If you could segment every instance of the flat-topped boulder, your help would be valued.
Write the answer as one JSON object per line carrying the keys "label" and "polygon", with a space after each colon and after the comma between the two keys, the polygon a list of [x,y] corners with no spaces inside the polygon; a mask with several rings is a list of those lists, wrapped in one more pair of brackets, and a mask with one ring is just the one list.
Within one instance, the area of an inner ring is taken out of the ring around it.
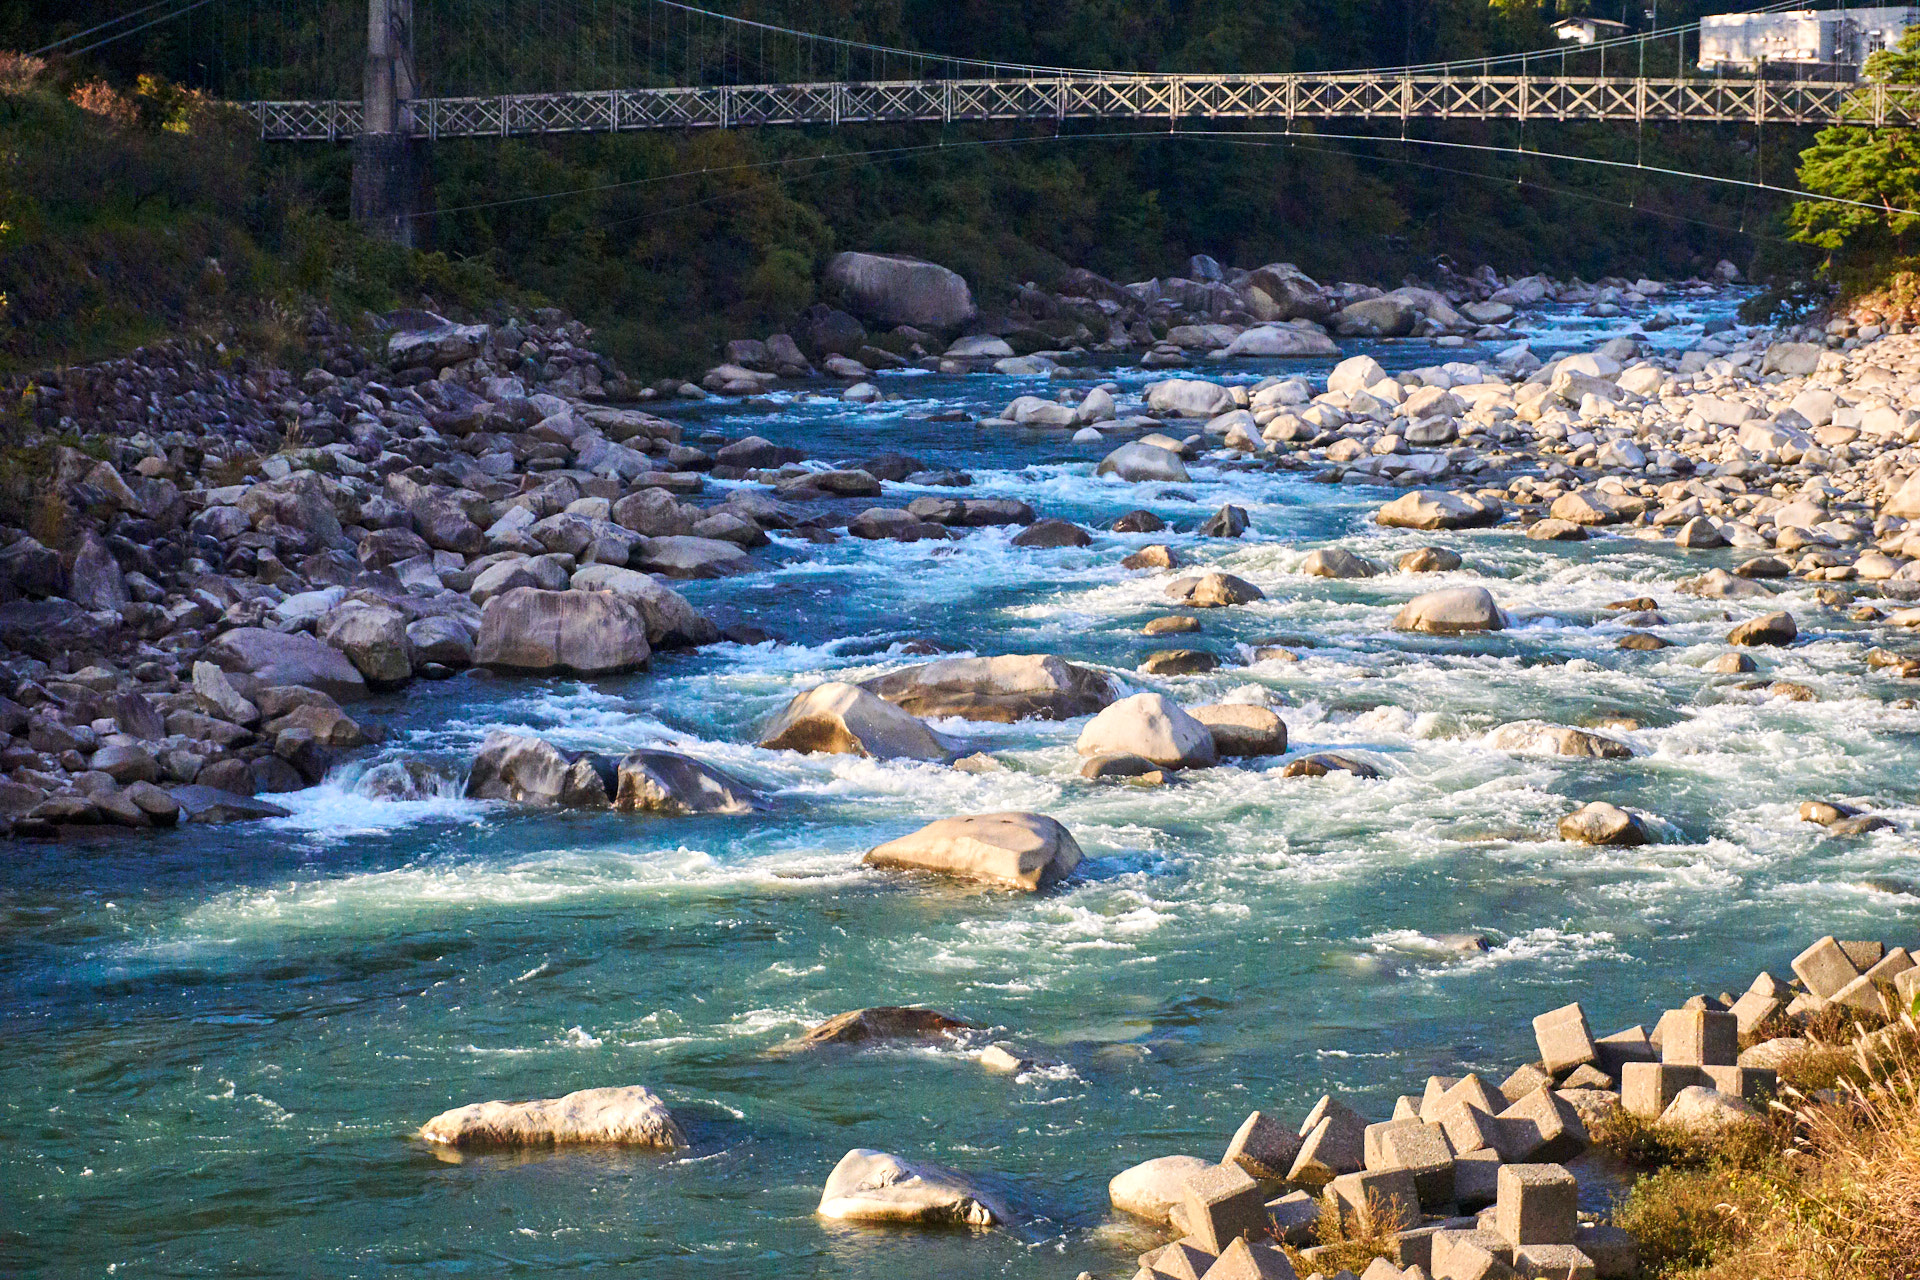
{"label": "flat-topped boulder", "polygon": [[689,756],[677,752],[642,748],[630,752],[617,764],[617,786],[613,806],[622,811],[637,811],[679,816],[699,814],[736,815],[753,812],[762,805],[758,794],[744,783]]}
{"label": "flat-topped boulder", "polygon": [[1006,655],[989,658],[953,658],[917,665],[865,681],[860,686],[917,717],[952,717],[1009,724],[1024,719],[1061,720],[1095,713],[1112,703],[1117,693],[1114,680],[1104,673],[1048,655]]}
{"label": "flat-topped boulder", "polygon": [[800,1036],[777,1045],[768,1051],[771,1055],[781,1056],[827,1048],[856,1046],[891,1040],[933,1040],[961,1031],[977,1029],[974,1024],[936,1010],[909,1006],[880,1006],[847,1011],[816,1025]]}
{"label": "flat-topped boulder", "polygon": [[952,330],[972,320],[977,312],[968,284],[960,275],[941,265],[908,256],[850,251],[837,254],[826,264],[825,283],[858,316],[890,327],[902,325],[931,330]]}
{"label": "flat-topped boulder", "polygon": [[1007,1209],[965,1175],[939,1165],[911,1161],[872,1149],[854,1149],[847,1152],[828,1177],[817,1212],[824,1218],[913,1225],[989,1227],[1009,1220]]}
{"label": "flat-topped boulder", "polygon": [[1156,693],[1142,693],[1117,702],[1096,715],[1083,730],[1075,744],[1081,756],[1121,755],[1142,757],[1164,768],[1202,767],[1215,763],[1218,752],[1211,730],[1166,697]]}
{"label": "flat-topped boulder", "polygon": [[1334,579],[1359,579],[1373,577],[1379,570],[1377,565],[1363,557],[1341,548],[1321,548],[1310,552],[1300,565],[1300,572],[1310,576]]}
{"label": "flat-topped boulder", "polygon": [[1558,831],[1562,839],[1577,843],[1612,846],[1639,846],[1651,842],[1651,833],[1640,816],[1608,802],[1594,801],[1559,820]]}
{"label": "flat-topped boulder", "polygon": [[205,785],[192,784],[170,787],[167,792],[177,806],[177,820],[205,824],[221,824],[291,816],[291,811],[272,803]]}
{"label": "flat-topped boulder", "polygon": [[270,686],[299,685],[320,690],[341,703],[368,697],[367,681],[343,652],[311,636],[300,632],[286,633],[259,628],[237,628],[221,634],[207,646],[203,656],[226,672],[249,675]]}
{"label": "flat-topped boulder", "polygon": [[1503,513],[1499,503],[1437,490],[1415,490],[1382,506],[1375,516],[1376,523],[1389,527],[1401,527],[1425,530],[1480,527],[1498,524]]}
{"label": "flat-topped boulder", "polygon": [[611,593],[595,591],[548,591],[522,586],[490,599],[483,610],[475,663],[497,670],[538,674],[606,675],[645,668],[650,657],[645,621],[636,606]]}
{"label": "flat-topped boulder", "polygon": [[852,754],[887,759],[945,760],[951,753],[946,743],[919,719],[864,688],[846,682],[830,682],[796,696],[768,726],[759,743],[763,748],[811,753]]}
{"label": "flat-topped boulder", "polygon": [[659,1096],[640,1085],[584,1089],[556,1098],[520,1102],[490,1101],[452,1109],[433,1118],[420,1128],[418,1136],[429,1142],[467,1149],[566,1145],[597,1143],[677,1150],[690,1146],[683,1131]]}
{"label": "flat-topped boulder", "polygon": [[1392,623],[1395,629],[1434,634],[1456,634],[1502,630],[1507,625],[1493,597],[1484,587],[1463,586],[1442,589],[1417,596],[1402,607]]}
{"label": "flat-topped boulder", "polygon": [[740,545],[725,540],[693,536],[689,534],[644,538],[634,550],[630,560],[631,567],[677,579],[709,579],[747,572],[760,566]]}
{"label": "flat-topped boulder", "polygon": [[1036,813],[1010,812],[947,818],[931,823],[915,832],[871,849],[862,861],[876,867],[920,870],[1032,892],[1039,890],[1074,872],[1084,856],[1070,832],[1055,819]]}
{"label": "flat-topped boulder", "polygon": [[1269,708],[1247,704],[1223,703],[1188,707],[1187,713],[1206,727],[1214,739],[1217,755],[1224,757],[1246,757],[1278,755],[1286,753],[1288,740],[1286,725],[1279,715]]}

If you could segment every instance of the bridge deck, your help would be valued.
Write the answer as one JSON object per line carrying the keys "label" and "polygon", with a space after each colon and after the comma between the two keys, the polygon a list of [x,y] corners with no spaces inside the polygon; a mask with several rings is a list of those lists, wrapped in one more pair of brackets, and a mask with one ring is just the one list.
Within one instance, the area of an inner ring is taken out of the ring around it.
{"label": "bridge deck", "polygon": [[[1823,124],[1845,119],[1864,124],[1910,127],[1920,123],[1920,88],[1874,84],[1742,80],[1433,75],[1404,77],[1357,73],[1266,75],[1162,75],[822,83],[610,90],[416,100],[404,106],[414,135],[428,138],[734,127],[1005,120],[1159,120],[1163,121],[1352,119],[1357,120],[1466,119],[1533,121],[1658,121]],[[263,139],[278,141],[349,139],[361,131],[362,105],[358,100],[258,101],[241,105],[259,120]]]}

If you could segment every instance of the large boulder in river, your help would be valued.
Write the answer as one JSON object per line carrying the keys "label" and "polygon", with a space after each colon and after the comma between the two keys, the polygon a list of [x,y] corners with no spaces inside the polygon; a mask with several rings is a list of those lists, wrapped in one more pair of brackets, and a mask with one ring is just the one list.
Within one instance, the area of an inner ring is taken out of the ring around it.
{"label": "large boulder in river", "polygon": [[1276,357],[1321,356],[1338,354],[1338,347],[1325,333],[1316,328],[1282,324],[1259,325],[1243,331],[1224,349],[1228,357]]}
{"label": "large boulder in river", "polygon": [[1178,454],[1169,449],[1135,440],[1119,447],[1107,455],[1097,466],[1095,475],[1112,475],[1127,482],[1149,482],[1154,481],[1185,482],[1189,476]]}
{"label": "large boulder in river", "polygon": [[1403,298],[1388,295],[1354,302],[1334,314],[1327,323],[1341,336],[1375,337],[1397,337],[1409,335],[1421,314],[1413,303]]}
{"label": "large boulder in river", "polygon": [[580,1090],[558,1098],[521,1102],[492,1101],[456,1108],[432,1118],[418,1133],[426,1141],[462,1148],[517,1147],[599,1143],[677,1150],[689,1145],[684,1133],[661,1099],[640,1085]]}
{"label": "large boulder in river", "polygon": [[1076,750],[1081,756],[1128,755],[1141,757],[1165,768],[1197,767],[1215,764],[1217,749],[1211,730],[1168,699],[1158,693],[1143,693],[1114,703],[1092,719],[1076,740]]}
{"label": "large boulder in river", "polygon": [[1202,419],[1210,419],[1233,409],[1236,403],[1233,393],[1225,386],[1205,380],[1189,379],[1173,379],[1148,385],[1145,400],[1149,412],[1158,415]]}
{"label": "large boulder in river", "polygon": [[1109,1198],[1114,1208],[1160,1225],[1169,1225],[1173,1207],[1184,1202],[1187,1180],[1193,1175],[1215,1167],[1212,1162],[1189,1155],[1170,1155],[1151,1159],[1131,1167],[1114,1176],[1109,1182]]}
{"label": "large boulder in river", "polygon": [[1503,630],[1506,623],[1491,593],[1482,587],[1465,586],[1443,589],[1416,596],[1399,611],[1392,624],[1396,629],[1435,634],[1454,634]]}
{"label": "large boulder in river", "polygon": [[691,757],[676,752],[644,748],[631,751],[618,763],[614,806],[621,811],[641,811],[673,815],[710,814],[735,815],[749,813],[759,807],[757,794],[742,782]]}
{"label": "large boulder in river", "polygon": [[1289,737],[1284,721],[1270,708],[1248,704],[1223,703],[1195,706],[1187,709],[1189,715],[1208,728],[1214,740],[1217,754],[1223,757],[1247,757],[1285,754]]}
{"label": "large boulder in river", "polygon": [[204,650],[204,657],[227,672],[254,676],[265,686],[299,685],[318,690],[341,702],[363,699],[369,695],[366,680],[342,652],[303,632],[285,633],[259,628],[237,628],[221,634]]}
{"label": "large boulder in river", "polygon": [[344,653],[367,680],[374,685],[395,685],[407,681],[412,673],[411,646],[408,637],[408,621],[405,614],[394,608],[357,599],[348,599],[329,611],[318,622],[315,633],[319,639]]}
{"label": "large boulder in river", "polygon": [[581,567],[572,574],[570,584],[573,590],[606,592],[633,605],[644,619],[649,646],[659,649],[689,648],[718,642],[721,637],[718,626],[696,609],[684,596],[645,573],[613,565],[593,564]]}
{"label": "large boulder in river", "polygon": [[1300,566],[1300,572],[1310,576],[1335,579],[1356,579],[1373,577],[1380,570],[1373,562],[1345,549],[1335,547],[1317,549],[1309,553]]}
{"label": "large boulder in river", "polygon": [[759,744],[762,748],[793,750],[805,753],[853,754],[885,759],[945,760],[950,753],[946,744],[920,720],[861,687],[846,682],[829,682],[799,695],[770,723]]}
{"label": "large boulder in river", "polygon": [[1095,713],[1112,703],[1118,692],[1111,676],[1049,655],[1006,655],[988,658],[953,658],[913,666],[862,682],[861,686],[918,717],[956,716],[966,719],[1010,723],[1025,719],[1062,720]]}
{"label": "large boulder in river", "polygon": [[636,568],[676,579],[709,579],[745,572],[760,567],[745,549],[732,542],[688,535],[645,538],[633,551],[631,562]]}
{"label": "large boulder in river", "polygon": [[1242,578],[1219,571],[1209,571],[1199,575],[1178,578],[1167,585],[1166,594],[1169,600],[1195,608],[1229,607],[1264,599],[1264,594],[1260,588]]}
{"label": "large boulder in river", "polygon": [[523,586],[490,599],[484,607],[475,663],[497,670],[590,676],[630,671],[646,667],[651,655],[644,620],[636,607],[612,594],[594,591],[549,591]]}
{"label": "large boulder in river", "polygon": [[969,287],[960,275],[940,265],[906,256],[843,251],[829,261],[825,274],[826,287],[838,293],[851,311],[868,320],[890,326],[906,325],[929,330],[954,330],[975,318],[977,312]]}
{"label": "large boulder in river", "polygon": [[518,803],[553,805],[572,808],[604,808],[610,804],[618,782],[613,763],[594,753],[564,751],[536,736],[495,731],[489,734],[471,766],[465,796],[471,799],[498,799]]}
{"label": "large boulder in river", "polygon": [[1592,845],[1615,846],[1639,846],[1649,843],[1652,837],[1648,827],[1639,815],[1604,801],[1594,801],[1561,819],[1556,829],[1563,840]]}
{"label": "large boulder in river", "polygon": [[1075,840],[1063,825],[1048,816],[1034,813],[1012,812],[954,817],[936,821],[910,834],[871,849],[862,861],[875,867],[922,870],[1031,892],[1039,890],[1073,872],[1084,856]]}
{"label": "large boulder in river", "polygon": [[1499,522],[1503,512],[1498,502],[1436,490],[1416,490],[1386,504],[1376,513],[1375,520],[1379,525],[1427,530],[1490,526]]}
{"label": "large boulder in river", "polygon": [[936,1165],[914,1162],[872,1149],[853,1149],[842,1158],[827,1179],[817,1213],[825,1218],[916,1225],[988,1227],[1006,1221],[1009,1215],[992,1197],[958,1172]]}

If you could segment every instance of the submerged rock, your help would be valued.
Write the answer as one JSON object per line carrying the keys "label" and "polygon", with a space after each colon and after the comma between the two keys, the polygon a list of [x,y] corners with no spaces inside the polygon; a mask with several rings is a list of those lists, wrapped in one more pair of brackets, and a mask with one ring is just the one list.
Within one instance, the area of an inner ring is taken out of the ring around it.
{"label": "submerged rock", "polygon": [[767,1052],[780,1056],[823,1048],[853,1046],[885,1040],[902,1039],[928,1040],[959,1031],[976,1029],[974,1024],[935,1010],[917,1007],[882,1006],[847,1011],[811,1028],[805,1034],[775,1046]]}
{"label": "submerged rock", "polygon": [[1005,655],[991,658],[954,658],[918,665],[864,681],[860,687],[919,717],[956,717],[1009,724],[1024,719],[1062,720],[1095,713],[1112,703],[1117,694],[1116,682],[1104,673],[1048,655]]}
{"label": "submerged rock", "polygon": [[824,1218],[917,1225],[959,1225],[985,1228],[1006,1221],[1010,1215],[1000,1204],[962,1174],[941,1166],[907,1161],[899,1157],[871,1149],[852,1149],[841,1159],[827,1179],[817,1212]]}
{"label": "submerged rock", "polygon": [[1630,759],[1634,753],[1625,743],[1584,730],[1529,719],[1500,726],[1489,735],[1488,744],[1495,749],[1512,752],[1537,752],[1564,756],[1600,759]]}
{"label": "submerged rock", "polygon": [[671,815],[712,814],[735,815],[749,813],[760,807],[759,794],[742,782],[691,757],[679,753],[652,749],[636,749],[622,758],[617,767],[617,787],[613,806],[622,811],[641,811]]}
{"label": "submerged rock", "polygon": [[1288,739],[1286,725],[1279,715],[1266,707],[1233,703],[1202,705],[1188,708],[1188,714],[1207,727],[1214,741],[1219,756],[1245,757],[1285,754]]}
{"label": "submerged rock", "polygon": [[1561,819],[1558,825],[1559,836],[1568,841],[1593,845],[1636,846],[1649,843],[1652,837],[1643,820],[1637,815],[1607,802],[1598,801],[1590,803]]}
{"label": "submerged rock", "polygon": [[1323,777],[1333,773],[1343,773],[1365,779],[1376,779],[1381,776],[1380,771],[1373,765],[1350,756],[1336,753],[1317,753],[1288,762],[1281,771],[1281,777]]}
{"label": "submerged rock", "polygon": [[513,1147],[600,1143],[678,1150],[690,1145],[682,1129],[659,1097],[640,1085],[580,1090],[558,1098],[519,1102],[491,1101],[452,1109],[433,1118],[420,1128],[419,1136],[429,1142],[464,1148]]}
{"label": "submerged rock", "polygon": [[618,780],[612,762],[592,753],[563,751],[540,737],[496,730],[488,735],[472,765],[465,794],[470,799],[497,799],[518,803],[590,808],[607,808]]}
{"label": "submerged rock", "polygon": [[1260,588],[1242,578],[1219,571],[1210,571],[1201,575],[1176,579],[1167,585],[1166,594],[1170,600],[1197,608],[1230,607],[1266,598]]}
{"label": "submerged rock", "polygon": [[1062,824],[1042,814],[1014,812],[954,817],[936,821],[910,834],[871,849],[863,858],[865,865],[926,871],[1034,892],[1072,873],[1084,857],[1073,837]]}

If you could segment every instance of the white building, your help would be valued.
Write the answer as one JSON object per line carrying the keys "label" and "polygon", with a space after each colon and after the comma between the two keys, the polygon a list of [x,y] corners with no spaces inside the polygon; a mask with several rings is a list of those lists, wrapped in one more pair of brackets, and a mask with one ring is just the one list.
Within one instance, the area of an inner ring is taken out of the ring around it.
{"label": "white building", "polygon": [[1552,28],[1559,40],[1572,42],[1584,46],[1593,44],[1597,41],[1616,38],[1627,34],[1627,28],[1624,23],[1584,16],[1560,20]]}
{"label": "white building", "polygon": [[1702,17],[1699,33],[1699,68],[1709,71],[1754,73],[1766,66],[1804,67],[1853,78],[1868,55],[1895,44],[1907,27],[1920,24],[1920,6],[1723,14]]}

